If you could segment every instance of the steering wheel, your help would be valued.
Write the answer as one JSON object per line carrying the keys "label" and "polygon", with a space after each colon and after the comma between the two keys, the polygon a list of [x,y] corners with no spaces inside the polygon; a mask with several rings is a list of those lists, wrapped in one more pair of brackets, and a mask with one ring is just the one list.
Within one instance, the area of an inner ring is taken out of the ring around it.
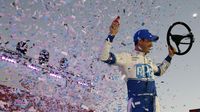
{"label": "steering wheel", "polygon": [[[170,45],[168,46],[172,48],[172,46],[170,42],[170,39],[174,42],[176,46],[178,51],[175,52],[175,54],[180,55],[184,55],[189,52],[194,42],[194,37],[189,26],[185,23],[183,22],[176,22],[172,24],[169,28],[167,34],[167,44]],[[174,26],[175,26],[178,25],[182,25],[188,30],[188,34],[185,35],[173,34],[171,32]],[[180,50],[179,45],[182,44],[188,45],[188,48],[183,52]],[[181,40],[186,39],[184,38],[190,39],[189,43],[187,42],[181,42]]]}

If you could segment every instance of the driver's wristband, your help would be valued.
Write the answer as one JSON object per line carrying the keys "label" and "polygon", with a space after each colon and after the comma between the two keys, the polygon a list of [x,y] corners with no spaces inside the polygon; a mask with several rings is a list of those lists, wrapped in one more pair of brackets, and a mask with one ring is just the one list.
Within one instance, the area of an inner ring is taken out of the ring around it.
{"label": "driver's wristband", "polygon": [[165,58],[166,61],[170,63],[172,59],[169,55]]}
{"label": "driver's wristband", "polygon": [[106,41],[113,42],[113,40],[115,36],[113,36],[109,34],[107,38],[106,37]]}

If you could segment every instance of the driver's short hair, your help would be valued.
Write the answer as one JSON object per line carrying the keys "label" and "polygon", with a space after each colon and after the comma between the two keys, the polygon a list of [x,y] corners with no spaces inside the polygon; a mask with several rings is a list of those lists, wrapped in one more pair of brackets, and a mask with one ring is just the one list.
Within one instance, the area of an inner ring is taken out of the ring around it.
{"label": "driver's short hair", "polygon": [[138,44],[138,41],[136,41],[134,42],[135,46]]}

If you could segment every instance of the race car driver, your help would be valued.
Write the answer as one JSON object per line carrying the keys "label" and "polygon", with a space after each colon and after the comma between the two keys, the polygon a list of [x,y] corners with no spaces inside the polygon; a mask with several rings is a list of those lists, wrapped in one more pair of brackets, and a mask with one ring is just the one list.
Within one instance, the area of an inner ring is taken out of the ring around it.
{"label": "race car driver", "polygon": [[159,37],[154,35],[150,33],[148,29],[141,29],[136,32],[133,37],[133,39],[135,46],[134,52],[132,53],[123,52],[115,54],[111,52],[111,49],[113,41],[115,37],[118,32],[120,24],[120,17],[118,16],[112,23],[109,30],[110,30],[109,34],[105,41],[103,49],[101,53],[100,59],[104,62],[111,65],[116,65],[122,68],[122,75],[125,74],[125,78],[124,78],[127,84],[128,96],[128,100],[127,111],[130,112],[158,112],[160,111],[158,102],[155,81],[155,77],[153,76],[159,76],[163,75],[168,68],[170,64],[171,60],[174,55],[176,51],[174,48],[168,48],[169,55],[168,53],[168,55],[160,65],[157,65],[153,63],[151,59],[147,57],[147,55],[150,51],[153,45],[152,41],[153,42],[157,41]]}

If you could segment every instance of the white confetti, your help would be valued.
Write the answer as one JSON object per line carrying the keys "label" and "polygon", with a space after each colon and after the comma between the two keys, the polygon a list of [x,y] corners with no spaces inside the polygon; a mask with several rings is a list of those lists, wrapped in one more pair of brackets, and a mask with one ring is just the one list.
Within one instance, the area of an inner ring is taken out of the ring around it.
{"label": "white confetti", "polygon": [[199,15],[196,13],[195,13],[191,16],[194,18],[195,18]]}

